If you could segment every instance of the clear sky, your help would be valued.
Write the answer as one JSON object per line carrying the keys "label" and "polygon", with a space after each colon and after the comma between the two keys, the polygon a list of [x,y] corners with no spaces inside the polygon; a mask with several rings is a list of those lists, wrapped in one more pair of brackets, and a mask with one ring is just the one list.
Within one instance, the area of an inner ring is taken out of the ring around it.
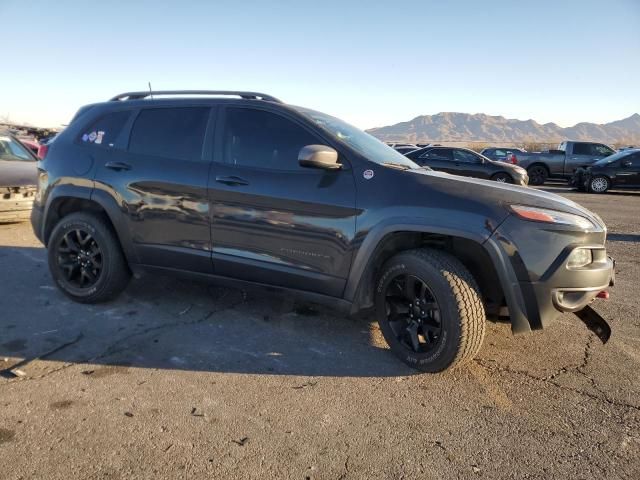
{"label": "clear sky", "polygon": [[569,126],[579,121],[607,122],[640,112],[640,0],[422,0],[366,1],[346,0],[188,1],[140,1],[0,0],[2,60],[0,71],[0,118],[52,127],[67,122],[80,105],[105,100],[120,92],[146,89],[150,80],[154,89],[242,89],[263,91],[289,102],[334,114],[362,128],[386,125],[444,111],[483,113]]}

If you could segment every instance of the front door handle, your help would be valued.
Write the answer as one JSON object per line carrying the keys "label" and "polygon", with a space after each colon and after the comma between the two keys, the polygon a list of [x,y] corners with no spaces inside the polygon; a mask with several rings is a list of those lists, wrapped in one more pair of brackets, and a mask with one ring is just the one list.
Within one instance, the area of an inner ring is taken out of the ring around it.
{"label": "front door handle", "polygon": [[234,176],[216,176],[216,180],[217,182],[232,186],[243,186],[250,185],[248,181],[240,177]]}
{"label": "front door handle", "polygon": [[131,165],[123,162],[107,162],[104,167],[117,171],[129,170],[132,168]]}

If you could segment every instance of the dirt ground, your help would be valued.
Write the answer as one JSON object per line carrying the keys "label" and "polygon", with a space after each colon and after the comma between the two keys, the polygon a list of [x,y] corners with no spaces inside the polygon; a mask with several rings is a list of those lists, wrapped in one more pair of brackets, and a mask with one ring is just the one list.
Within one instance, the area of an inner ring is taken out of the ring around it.
{"label": "dirt ground", "polygon": [[574,193],[562,187],[550,188],[600,213],[609,228],[608,251],[617,261],[617,282],[609,301],[598,300],[594,307],[610,322],[614,335],[604,346],[572,315],[566,314],[548,330],[514,338],[508,324],[491,323],[479,358],[464,368],[437,375],[416,374],[390,354],[375,324],[342,317],[323,308],[296,304],[277,295],[248,293],[168,278],[147,276],[133,281],[119,300],[101,306],[72,304],[53,287],[46,264],[46,254],[27,224],[0,225],[0,479],[278,478],[327,479],[374,478],[598,478],[640,478],[640,208],[640,192],[614,193],[602,196]]}

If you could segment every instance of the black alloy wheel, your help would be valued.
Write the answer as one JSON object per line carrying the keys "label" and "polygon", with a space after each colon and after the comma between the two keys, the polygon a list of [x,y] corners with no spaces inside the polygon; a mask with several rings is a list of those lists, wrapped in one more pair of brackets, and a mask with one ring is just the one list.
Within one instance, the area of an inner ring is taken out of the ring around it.
{"label": "black alloy wheel", "polygon": [[76,288],[85,289],[93,287],[99,279],[102,272],[102,260],[103,254],[101,249],[95,238],[88,232],[80,228],[68,232],[60,238],[57,248],[57,265],[62,275],[70,285]]}
{"label": "black alloy wheel", "polygon": [[55,284],[64,294],[75,301],[83,303],[97,303],[113,299],[126,288],[130,278],[131,272],[125,258],[118,238],[107,217],[98,213],[86,212],[74,212],[62,218],[54,227],[47,242],[49,269]]}
{"label": "black alloy wheel", "polygon": [[388,322],[397,340],[406,348],[415,353],[425,353],[435,348],[441,338],[442,328],[440,308],[434,294],[425,282],[416,276],[408,274],[402,274],[393,279],[388,285],[385,294]]}
{"label": "black alloy wheel", "polygon": [[530,185],[543,185],[546,180],[548,176],[548,173],[545,167],[540,165],[536,165],[528,169],[529,181]]}

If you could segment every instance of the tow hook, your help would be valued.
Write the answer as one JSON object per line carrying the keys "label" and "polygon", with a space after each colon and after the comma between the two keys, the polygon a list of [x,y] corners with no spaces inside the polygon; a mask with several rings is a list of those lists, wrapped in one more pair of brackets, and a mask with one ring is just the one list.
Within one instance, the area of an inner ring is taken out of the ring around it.
{"label": "tow hook", "polygon": [[592,332],[601,340],[603,344],[606,344],[610,338],[611,334],[611,329],[607,322],[593,309],[588,305],[581,310],[574,313],[586,326]]}

